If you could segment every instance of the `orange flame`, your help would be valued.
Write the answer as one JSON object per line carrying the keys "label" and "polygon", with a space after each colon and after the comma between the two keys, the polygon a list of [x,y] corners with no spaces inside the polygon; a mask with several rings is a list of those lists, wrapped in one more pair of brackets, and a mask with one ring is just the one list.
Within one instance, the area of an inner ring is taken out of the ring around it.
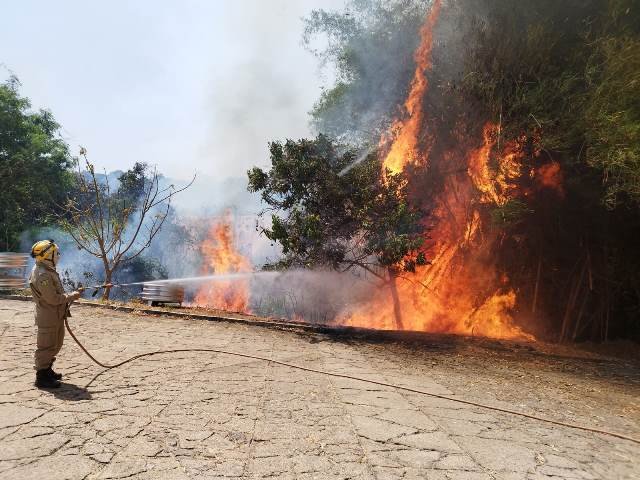
{"label": "orange flame", "polygon": [[560,197],[564,197],[563,178],[563,174],[559,162],[553,161],[543,165],[538,168],[535,173],[535,177],[536,183],[539,188],[547,188],[555,191]]}
{"label": "orange flame", "polygon": [[478,149],[470,153],[468,164],[468,172],[475,186],[481,193],[481,202],[486,203],[493,203],[499,206],[506,204],[517,193],[517,189],[513,182],[521,173],[521,162],[522,150],[519,144],[513,141],[507,143],[497,164],[495,173],[491,167],[491,154],[501,130],[498,125],[488,122],[483,128],[483,145]]}
{"label": "orange flame", "polygon": [[[392,142],[391,147],[382,165],[393,173],[400,173],[407,163],[422,163],[427,159],[418,149],[418,137],[422,124],[423,117],[422,104],[424,95],[428,88],[428,81],[425,72],[431,68],[431,55],[433,44],[433,28],[439,15],[442,0],[435,0],[427,18],[420,31],[421,42],[414,55],[416,66],[409,93],[404,105],[406,116],[404,120],[396,119],[391,126],[391,134]],[[387,143],[386,136],[382,143]]]}
{"label": "orange flame", "polygon": [[[494,264],[490,250],[496,238],[485,225],[480,206],[487,203],[502,205],[518,193],[513,181],[520,173],[522,152],[516,142],[507,143],[497,161],[498,169],[494,172],[491,167],[491,153],[496,145],[497,127],[489,122],[484,128],[483,144],[468,154],[466,161],[468,168],[466,173],[450,176],[437,200],[429,233],[433,241],[427,252],[433,264],[418,268],[415,274],[398,279],[398,292],[401,302],[403,327],[409,330],[476,335],[498,338],[529,340],[535,339],[513,323],[511,314],[516,304],[517,297],[506,276],[500,274]],[[360,307],[342,320],[344,324],[383,329],[393,329],[397,326],[390,295],[384,286],[374,300]],[[450,153],[445,155],[444,162],[451,164],[455,160]]]}
{"label": "orange flame", "polygon": [[[533,338],[513,323],[511,313],[516,303],[516,294],[505,275],[500,275],[492,260],[490,248],[496,238],[484,224],[480,206],[488,202],[501,206],[515,193],[515,187],[511,181],[520,167],[519,154],[514,144],[507,145],[498,161],[499,167],[495,174],[490,168],[491,152],[495,145],[495,125],[487,124],[484,130],[484,141],[481,147],[470,152],[467,158],[468,172],[449,177],[434,209],[433,220],[429,233],[433,241],[427,253],[433,265],[418,268],[415,275],[408,274],[407,280],[399,279],[398,292],[401,302],[404,328],[411,330],[486,336],[500,338],[533,340]],[[375,301],[361,307],[343,320],[345,324],[385,329],[396,328],[395,316],[389,294],[382,288]],[[453,163],[452,154],[446,154],[444,162]]]}
{"label": "orange flame", "polygon": [[[206,262],[203,269],[204,274],[217,274],[251,272],[250,262],[235,249],[232,229],[229,217],[212,225],[208,233],[207,239],[202,243],[200,250]],[[239,279],[231,281],[217,281],[206,284],[199,289],[195,297],[194,304],[238,312],[249,313],[249,287],[248,280]]]}

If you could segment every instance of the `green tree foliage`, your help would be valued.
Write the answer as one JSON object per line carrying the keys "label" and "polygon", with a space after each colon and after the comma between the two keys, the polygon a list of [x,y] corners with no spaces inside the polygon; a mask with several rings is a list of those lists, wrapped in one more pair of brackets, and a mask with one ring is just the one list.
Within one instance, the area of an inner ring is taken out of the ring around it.
{"label": "green tree foliage", "polygon": [[67,146],[59,134],[59,127],[50,112],[43,110],[36,112],[31,112],[29,100],[19,95],[19,81],[14,77],[0,86],[0,250],[15,250],[18,246],[20,234],[26,229],[35,225],[45,225],[51,221],[58,205],[62,203],[67,193],[73,189],[74,177],[70,170],[72,163]]}
{"label": "green tree foliage", "polygon": [[149,170],[149,166],[145,163],[136,162],[132,168],[121,174],[118,178],[119,185],[117,195],[121,200],[131,204],[135,204],[141,199],[145,192],[145,185],[148,181]]}
{"label": "green tree foliage", "polygon": [[620,199],[627,197],[640,205],[640,3],[627,1],[612,2],[603,30],[604,34],[594,39],[593,50],[586,67],[585,77],[588,85],[587,99],[584,112],[586,159],[589,164],[601,170],[606,188],[605,203],[612,208]]}
{"label": "green tree foliage", "polygon": [[347,171],[343,171],[359,159],[357,152],[342,149],[321,134],[314,140],[276,142],[270,143],[271,169],[266,171],[256,167],[249,171],[249,191],[260,193],[269,211],[273,211],[270,227],[262,229],[267,238],[282,245],[283,260],[270,268],[311,267],[330,267],[342,271],[354,268],[365,270],[389,285],[396,304],[396,320],[401,328],[401,319],[394,280],[404,272],[413,272],[416,266],[426,264],[426,259],[420,249],[423,242],[423,228],[420,223],[424,215],[407,202],[407,182],[403,175],[388,175],[383,179],[381,173],[381,164],[374,152]]}

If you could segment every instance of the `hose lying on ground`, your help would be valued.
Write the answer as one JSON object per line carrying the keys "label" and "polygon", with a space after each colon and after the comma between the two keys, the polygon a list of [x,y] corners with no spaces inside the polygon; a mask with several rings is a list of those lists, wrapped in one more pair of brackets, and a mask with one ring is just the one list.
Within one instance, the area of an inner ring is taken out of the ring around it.
{"label": "hose lying on ground", "polygon": [[70,335],[86,355],[96,364],[106,369],[114,369],[140,358],[162,354],[189,352],[205,352],[229,355],[263,361],[291,368],[333,377],[349,379],[432,397],[486,409],[510,414],[552,424],[610,436],[640,444],[640,439],[633,438],[622,434],[576,424],[568,423],[517,411],[470,401],[429,392],[379,381],[366,379],[353,376],[315,369],[260,356],[207,348],[197,348],[161,350],[136,355],[113,365],[108,365],[99,361],[86,349],[71,330],[67,319],[65,317],[65,326]]}

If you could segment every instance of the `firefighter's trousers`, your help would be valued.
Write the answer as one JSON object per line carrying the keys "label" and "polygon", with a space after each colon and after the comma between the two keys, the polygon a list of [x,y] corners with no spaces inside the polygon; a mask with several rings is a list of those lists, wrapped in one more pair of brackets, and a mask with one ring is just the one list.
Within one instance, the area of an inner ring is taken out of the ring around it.
{"label": "firefighter's trousers", "polygon": [[63,321],[57,325],[51,326],[37,326],[37,348],[35,352],[35,370],[47,369],[55,360],[56,356],[62,348],[65,334],[65,329]]}

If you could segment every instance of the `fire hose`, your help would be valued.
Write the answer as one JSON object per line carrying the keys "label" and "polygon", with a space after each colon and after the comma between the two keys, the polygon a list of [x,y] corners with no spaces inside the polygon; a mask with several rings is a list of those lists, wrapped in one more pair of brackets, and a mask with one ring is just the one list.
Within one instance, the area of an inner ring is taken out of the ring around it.
{"label": "fire hose", "polygon": [[78,339],[70,328],[67,317],[65,319],[65,325],[68,332],[84,353],[95,363],[101,367],[109,370],[117,368],[140,358],[163,354],[191,352],[208,353],[215,353],[262,361],[290,368],[332,377],[353,380],[441,399],[490,410],[509,414],[564,427],[610,436],[640,444],[640,439],[635,438],[622,434],[577,424],[569,423],[531,414],[457,398],[417,389],[374,380],[366,379],[354,376],[321,370],[281,361],[261,356],[208,348],[190,348],[153,351],[136,355],[112,365],[105,364],[96,359],[84,346]]}

